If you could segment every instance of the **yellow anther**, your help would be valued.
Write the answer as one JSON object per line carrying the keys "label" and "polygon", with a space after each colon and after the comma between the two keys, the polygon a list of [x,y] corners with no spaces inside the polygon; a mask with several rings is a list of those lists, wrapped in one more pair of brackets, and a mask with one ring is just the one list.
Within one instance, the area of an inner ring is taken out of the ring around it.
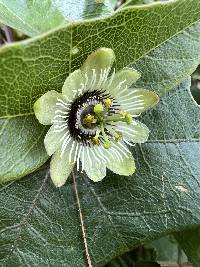
{"label": "yellow anther", "polygon": [[94,124],[96,121],[93,115],[89,114],[87,114],[83,119],[83,123],[86,127],[91,128],[93,122]]}
{"label": "yellow anther", "polygon": [[112,145],[111,146],[111,142],[108,141],[103,144],[103,145],[105,149],[109,149]]}
{"label": "yellow anther", "polygon": [[113,103],[112,99],[108,98],[107,97],[104,101],[106,108],[110,108],[111,107]]}
{"label": "yellow anther", "polygon": [[95,145],[100,145],[100,141],[98,137],[94,136],[96,137],[92,137],[92,143]]}
{"label": "yellow anther", "polygon": [[131,124],[133,120],[131,114],[125,111],[120,111],[120,115],[121,115],[123,119],[126,119],[124,120],[127,124]]}
{"label": "yellow anther", "polygon": [[124,111],[120,111],[120,115],[124,118],[127,116],[128,112]]}
{"label": "yellow anther", "polygon": [[115,136],[114,136],[116,141],[118,142],[119,141],[123,139],[123,137],[122,133],[117,131],[115,134]]}

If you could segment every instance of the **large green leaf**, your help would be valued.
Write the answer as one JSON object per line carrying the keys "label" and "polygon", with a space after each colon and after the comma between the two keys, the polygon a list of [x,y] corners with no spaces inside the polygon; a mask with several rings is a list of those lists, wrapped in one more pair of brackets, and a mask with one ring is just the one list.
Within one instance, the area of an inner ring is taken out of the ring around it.
{"label": "large green leaf", "polygon": [[[116,12],[114,16],[101,20],[95,20],[73,24],[36,38],[3,47],[0,51],[0,111],[1,125],[4,125],[4,133],[0,135],[1,143],[8,147],[15,147],[15,152],[11,150],[1,154],[1,167],[6,162],[6,169],[10,170],[8,174],[4,167],[0,169],[0,181],[15,179],[24,175],[35,169],[48,158],[42,146],[37,160],[27,160],[35,157],[35,151],[28,148],[36,141],[32,136],[32,130],[24,132],[15,130],[12,134],[12,138],[7,138],[11,135],[6,133],[10,128],[5,126],[8,119],[11,124],[18,119],[23,126],[33,113],[32,107],[35,100],[45,92],[52,89],[60,91],[66,77],[71,72],[80,66],[89,53],[99,47],[110,47],[114,49],[116,56],[116,68],[120,69],[128,65],[134,66],[142,72],[142,78],[139,83],[151,88],[162,94],[171,89],[193,72],[200,60],[200,25],[198,21],[200,17],[200,0],[179,0],[166,4],[162,3],[150,6],[129,8]],[[12,145],[21,133],[22,139],[28,140],[26,149],[20,145]],[[29,151],[24,162],[18,165],[13,163],[14,159],[19,159],[23,153]],[[35,136],[42,136],[44,129],[38,126],[34,130]],[[5,147],[2,151],[8,151]]]}
{"label": "large green leaf", "polygon": [[181,232],[180,233],[176,233],[175,236],[180,245],[185,252],[188,257],[188,258],[193,265],[191,266],[195,267],[199,267],[200,265],[200,228],[195,228],[197,229],[193,229]]}
{"label": "large green leaf", "polygon": [[[84,174],[78,173],[76,178],[87,237],[89,251],[94,267],[102,266],[116,256],[129,250],[134,247],[165,234],[200,224],[200,189],[199,185],[200,165],[200,160],[198,156],[200,151],[200,108],[195,105],[188,92],[190,86],[190,82],[186,82],[177,90],[171,91],[167,96],[163,98],[157,108],[143,117],[143,121],[148,125],[151,130],[150,138],[148,142],[140,146],[133,147],[133,154],[136,159],[137,172],[131,177],[117,177],[109,171],[102,183],[93,183]],[[0,243],[0,261],[3,266],[70,266],[86,266],[86,261],[77,207],[71,177],[67,184],[59,189],[55,188],[48,176],[48,172],[45,168],[9,186],[2,187],[0,197],[1,234]]]}
{"label": "large green leaf", "polygon": [[29,36],[34,36],[46,31],[64,24],[69,21],[79,20],[83,18],[88,18],[109,15],[113,11],[111,3],[107,0],[100,1],[80,0],[38,0],[0,0],[0,22],[10,26],[21,31]]}
{"label": "large green leaf", "polygon": [[141,86],[154,89],[155,87],[161,95],[165,94],[168,91],[174,86],[178,86],[179,83],[189,74],[193,73],[193,72],[200,61],[200,48],[199,44],[200,28],[200,23],[196,23],[186,31],[183,32],[174,37],[163,44],[156,49],[150,52],[136,62],[135,64],[131,65],[143,74],[143,79],[138,80],[137,86],[141,87]]}

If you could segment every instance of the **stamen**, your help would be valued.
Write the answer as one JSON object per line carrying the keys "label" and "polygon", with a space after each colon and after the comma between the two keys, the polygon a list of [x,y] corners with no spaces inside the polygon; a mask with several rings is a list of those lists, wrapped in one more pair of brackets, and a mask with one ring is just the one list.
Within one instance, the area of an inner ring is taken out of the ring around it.
{"label": "stamen", "polygon": [[104,125],[105,124],[101,123],[101,131],[104,142],[103,146],[105,147],[103,148],[109,149],[111,147],[111,143],[109,139],[104,130]]}
{"label": "stamen", "polygon": [[106,98],[104,101],[106,108],[108,108],[108,109],[112,106],[113,102],[110,98]]}
{"label": "stamen", "polygon": [[115,139],[117,142],[122,139],[122,133],[115,131],[112,127],[108,126],[106,128]]}
{"label": "stamen", "polygon": [[91,128],[92,126],[92,124],[96,123],[96,120],[94,116],[90,114],[87,114],[83,119],[83,123],[87,128]]}
{"label": "stamen", "polygon": [[94,138],[93,136],[91,142],[92,140],[92,144],[96,145],[100,145],[100,141],[98,137],[95,136]]}
{"label": "stamen", "polygon": [[121,111],[120,113],[105,117],[104,121],[105,123],[110,122],[126,122],[127,124],[131,124],[132,122],[132,117],[129,113],[125,111]]}

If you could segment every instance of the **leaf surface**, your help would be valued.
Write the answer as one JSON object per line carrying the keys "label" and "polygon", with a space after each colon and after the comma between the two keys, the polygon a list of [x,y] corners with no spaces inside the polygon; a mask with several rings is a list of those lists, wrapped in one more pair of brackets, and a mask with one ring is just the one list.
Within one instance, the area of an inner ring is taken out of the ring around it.
{"label": "leaf surface", "polygon": [[88,18],[108,15],[112,13],[113,9],[111,3],[107,0],[100,1],[80,0],[69,0],[65,1],[61,0],[36,0],[32,1],[26,0],[0,0],[0,22],[10,26],[30,36],[34,36],[52,29],[65,24],[70,21],[79,20],[84,18]]}
{"label": "leaf surface", "polygon": [[[118,11],[112,16],[107,18],[70,24],[61,28],[39,37],[3,47],[0,51],[0,111],[1,129],[5,133],[1,135],[1,142],[4,146],[0,164],[2,167],[6,161],[5,168],[0,169],[0,182],[15,179],[31,172],[43,164],[47,157],[40,139],[39,143],[34,146],[34,138],[32,138],[32,130],[21,133],[18,129],[12,132],[12,138],[8,138],[10,128],[5,126],[5,120],[13,121],[20,120],[20,124],[24,125],[28,117],[33,115],[33,104],[37,98],[49,90],[55,90],[60,91],[67,75],[79,67],[88,54],[100,47],[111,47],[116,53],[116,69],[118,70],[126,66],[133,66],[142,72],[142,78],[138,84],[163,94],[173,88],[194,71],[200,60],[200,25],[198,21],[200,17],[200,2],[196,0],[179,0],[168,3],[162,3],[140,7],[131,7]],[[21,145],[13,144],[19,137],[19,133],[27,141],[27,147],[22,149]],[[17,162],[25,151],[29,151],[26,157],[26,161],[22,162],[13,169],[13,159]],[[35,136],[44,136],[44,128],[36,126],[34,130]],[[42,146],[37,159],[33,160],[35,151],[28,148],[32,144],[35,148]],[[11,150],[8,155],[6,146],[15,147],[15,151]]]}
{"label": "leaf surface", "polygon": [[185,231],[179,232],[175,234],[175,238],[176,238],[179,244],[185,252],[188,257],[189,261],[191,262],[193,267],[199,267],[200,261],[200,228],[198,227],[199,228],[192,229]]}
{"label": "leaf surface", "polygon": [[34,115],[29,116],[25,116],[23,119],[20,117],[5,119],[0,119],[0,145],[1,149],[0,158],[0,164],[1,174],[0,181],[3,180],[4,182],[25,176],[27,174],[35,170],[43,164],[49,158],[45,150],[43,143],[46,132],[46,128],[41,125],[36,121]]}
{"label": "leaf surface", "polygon": [[[135,174],[129,177],[116,176],[108,170],[107,177],[100,183],[93,183],[83,174],[79,173],[76,178],[87,237],[89,251],[94,267],[101,267],[115,257],[133,248],[166,234],[200,224],[200,188],[199,183],[200,167],[200,160],[198,156],[200,152],[200,110],[189,95],[190,82],[187,81],[163,98],[157,108],[143,116],[143,122],[148,125],[151,130],[150,138],[147,143],[135,147],[132,151],[136,161],[137,170]],[[44,168],[37,172],[8,186],[1,187],[0,197],[0,214],[1,218],[0,225],[0,263],[4,266],[42,266],[50,264],[54,266],[86,266],[86,261],[76,201],[71,178],[60,190],[54,187],[48,175],[48,169]]]}

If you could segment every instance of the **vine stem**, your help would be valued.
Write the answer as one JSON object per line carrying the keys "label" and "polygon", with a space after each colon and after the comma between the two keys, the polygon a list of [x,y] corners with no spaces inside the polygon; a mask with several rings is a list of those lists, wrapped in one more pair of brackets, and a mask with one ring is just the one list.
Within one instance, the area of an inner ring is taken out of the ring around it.
{"label": "vine stem", "polygon": [[78,207],[79,215],[80,217],[81,227],[83,238],[85,250],[86,255],[87,259],[88,267],[92,267],[92,263],[88,248],[88,246],[86,236],[86,230],[84,226],[82,210],[81,209],[80,201],[78,192],[77,187],[76,178],[73,170],[72,173],[72,174],[74,186],[75,193]]}

